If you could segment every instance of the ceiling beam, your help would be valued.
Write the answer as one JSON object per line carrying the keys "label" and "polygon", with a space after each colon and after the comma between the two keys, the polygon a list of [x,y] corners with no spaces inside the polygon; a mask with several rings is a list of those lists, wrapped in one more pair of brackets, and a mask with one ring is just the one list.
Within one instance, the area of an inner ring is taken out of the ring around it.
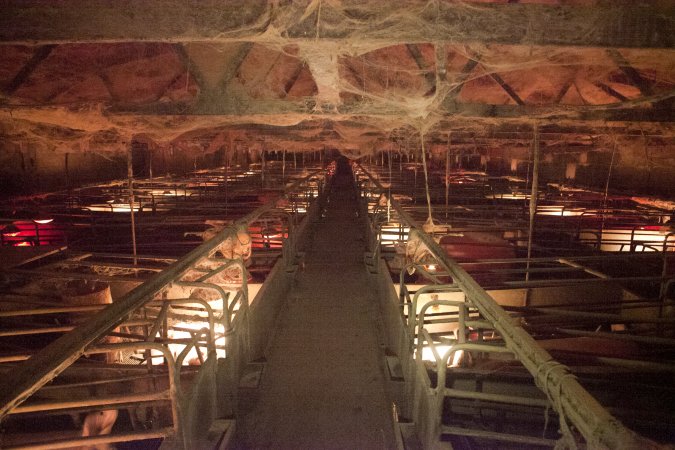
{"label": "ceiling beam", "polygon": [[562,100],[573,84],[574,83],[574,79],[570,77],[565,82],[561,88],[556,96],[555,100],[552,102],[555,104],[560,104]]}
{"label": "ceiling beam", "polygon": [[386,45],[410,43],[450,41],[454,43],[485,43],[623,48],[672,48],[675,42],[675,5],[671,2],[628,2],[587,6],[523,4],[465,4],[461,2],[438,2],[438,8],[427,8],[425,3],[387,3],[385,8],[380,0],[364,0],[358,3],[323,2],[320,12],[311,9],[314,2],[277,2],[262,0],[235,0],[225,3],[214,0],[206,0],[197,3],[180,0],[109,1],[105,0],[1,0],[0,29],[0,42],[27,44],[140,41],[171,42],[212,41],[216,42],[247,41],[263,42],[268,39],[305,42],[317,39],[351,43],[362,43],[371,47],[375,43]]}
{"label": "ceiling beam", "polygon": [[509,84],[504,81],[498,73],[494,72],[489,72],[490,77],[499,84],[501,88],[505,91],[514,102],[519,105],[525,105],[525,103],[513,89]]}
{"label": "ceiling beam", "polygon": [[610,86],[604,83],[600,82],[594,82],[595,86],[599,88],[609,95],[623,102],[625,101],[629,101],[629,99],[614,89]]}
{"label": "ceiling beam", "polygon": [[454,101],[459,95],[464,85],[470,74],[478,64],[480,58],[480,54],[475,54],[469,59],[467,61],[456,78],[454,84],[456,85],[447,95],[445,99],[447,101]]}
{"label": "ceiling beam", "polygon": [[607,53],[610,57],[619,67],[628,78],[632,84],[638,88],[644,97],[649,97],[653,95],[653,91],[650,83],[642,77],[638,71],[628,62],[618,50],[614,49],[608,49]]}
{"label": "ceiling beam", "polygon": [[[620,105],[615,104],[598,106],[578,106],[558,105],[552,106],[530,105],[502,105],[460,102],[449,95],[439,106],[438,112],[444,119],[461,118],[520,119],[529,120],[533,119],[552,120],[626,122],[675,122],[675,110],[666,103],[657,103],[653,106],[629,103]],[[157,104],[120,109],[108,109],[109,114],[133,114],[154,116],[191,115],[197,116],[212,115],[218,116],[239,115],[253,115],[268,116],[273,123],[272,116],[287,114],[299,114],[319,119],[324,118],[343,119],[347,117],[369,117],[386,120],[397,119],[405,123],[409,115],[406,110],[383,109],[366,101],[340,105],[337,109],[317,114],[313,107],[300,100],[295,102],[280,100],[275,101],[251,99],[244,105],[220,103],[205,108],[198,104],[186,110],[185,105]]]}
{"label": "ceiling beam", "polygon": [[414,60],[418,68],[423,71],[425,80],[430,88],[424,96],[432,95],[436,90],[436,75],[433,69],[430,68],[426,62],[419,48],[416,44],[406,44],[406,47],[409,53]]}
{"label": "ceiling beam", "polygon": [[30,76],[39,65],[43,61],[48,57],[56,46],[54,45],[44,45],[37,48],[32,56],[24,65],[9,83],[2,89],[2,93],[6,96],[9,96],[15,92]]}

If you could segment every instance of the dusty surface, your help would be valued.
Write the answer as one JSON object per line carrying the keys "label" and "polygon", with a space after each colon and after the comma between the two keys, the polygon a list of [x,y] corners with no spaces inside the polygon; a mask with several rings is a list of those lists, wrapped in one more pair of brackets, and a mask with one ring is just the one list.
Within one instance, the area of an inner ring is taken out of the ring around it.
{"label": "dusty surface", "polygon": [[[599,174],[608,173],[603,162],[616,147],[616,178],[641,195],[674,195],[668,186],[675,173],[674,99],[675,95],[675,8],[672,1],[528,0],[403,1],[351,0],[281,2],[274,0],[201,1],[149,0],[143,2],[6,0],[0,18],[0,191],[13,194],[51,191],[67,181],[73,185],[117,178],[133,142],[148,148],[156,170],[167,159],[171,171],[182,166],[181,160],[225,159],[215,154],[268,151],[313,152],[319,149],[335,150],[356,158],[389,151],[419,156],[423,138],[427,150],[489,159],[507,168],[514,158],[527,167],[534,120],[539,123],[542,151],[562,161],[541,173],[546,182],[564,182],[567,168],[581,151],[597,153],[588,170],[579,170],[576,182],[591,188]],[[500,155],[513,149],[519,154],[509,158]]]}
{"label": "dusty surface", "polygon": [[240,448],[313,449],[378,449],[395,447],[390,405],[386,395],[381,361],[382,356],[377,337],[378,315],[376,303],[369,290],[368,276],[362,261],[364,246],[360,228],[355,216],[356,206],[348,179],[337,179],[330,196],[326,217],[318,227],[303,271],[298,274],[298,285],[290,292],[288,309],[282,313],[260,385],[258,403],[238,423]]}

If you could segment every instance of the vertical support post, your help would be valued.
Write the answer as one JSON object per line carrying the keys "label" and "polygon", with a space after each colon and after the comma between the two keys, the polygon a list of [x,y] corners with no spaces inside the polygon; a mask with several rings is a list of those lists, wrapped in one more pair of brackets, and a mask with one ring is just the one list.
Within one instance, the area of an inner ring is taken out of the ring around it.
{"label": "vertical support post", "polygon": [[390,150],[387,154],[388,165],[389,173],[389,183],[391,186],[392,180],[392,158],[391,160],[392,154]]}
{"label": "vertical support post", "polygon": [[449,130],[448,135],[448,142],[446,151],[445,166],[445,218],[447,219],[448,215],[449,199],[449,182],[450,160],[451,138],[451,133]]}
{"label": "vertical support post", "polygon": [[134,206],[133,175],[132,156],[132,152],[133,144],[128,147],[127,156],[127,171],[128,181],[129,201],[130,211],[131,229],[132,241],[133,263],[135,265],[137,265],[137,249],[136,240],[135,219]]}
{"label": "vertical support post", "polygon": [[265,178],[266,160],[265,151],[263,147],[261,150],[261,187],[264,188],[265,184]]}
{"label": "vertical support post", "polygon": [[538,198],[539,157],[540,150],[539,145],[538,125],[535,121],[533,129],[533,169],[530,201],[529,208],[529,225],[528,242],[527,259],[526,276],[524,280],[529,281],[529,272],[534,230],[535,220]]}
{"label": "vertical support post", "polygon": [[69,153],[65,153],[64,160],[64,164],[66,183],[66,188],[69,193],[70,191],[71,182],[70,184],[69,164]]}
{"label": "vertical support post", "polygon": [[229,168],[231,159],[230,158],[230,151],[232,151],[232,140],[230,134],[230,146],[226,148],[224,158],[224,183],[225,205],[225,215],[228,211],[228,188]]}
{"label": "vertical support post", "polygon": [[285,177],[285,172],[286,156],[286,152],[285,148],[282,152],[282,181],[284,181]]}
{"label": "vertical support post", "polygon": [[420,132],[421,145],[422,161],[424,173],[425,185],[425,191],[427,203],[428,213],[428,220],[432,220],[432,211],[430,197],[429,184],[426,161],[426,153],[424,143],[424,133]]}
{"label": "vertical support post", "polygon": [[148,146],[148,154],[149,172],[149,178],[152,182],[153,176],[152,157],[153,153]]}
{"label": "vertical support post", "polygon": [[401,150],[401,145],[399,142],[399,150],[398,154],[399,160],[399,173],[402,173],[403,157],[402,148]]}

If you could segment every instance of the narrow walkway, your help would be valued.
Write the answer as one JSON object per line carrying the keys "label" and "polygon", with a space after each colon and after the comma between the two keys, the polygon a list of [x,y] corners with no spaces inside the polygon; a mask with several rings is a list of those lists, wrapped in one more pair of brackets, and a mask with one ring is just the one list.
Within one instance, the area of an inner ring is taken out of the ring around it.
{"label": "narrow walkway", "polygon": [[387,399],[382,364],[382,351],[378,344],[378,317],[377,302],[370,290],[368,276],[363,261],[364,239],[360,220],[356,217],[357,205],[349,165],[342,160],[333,181],[324,219],[318,225],[305,260],[305,267],[297,276],[297,285],[289,294],[288,307],[281,315],[261,382],[259,399],[251,412],[239,419],[238,448],[311,449],[387,449],[395,447],[390,403]]}

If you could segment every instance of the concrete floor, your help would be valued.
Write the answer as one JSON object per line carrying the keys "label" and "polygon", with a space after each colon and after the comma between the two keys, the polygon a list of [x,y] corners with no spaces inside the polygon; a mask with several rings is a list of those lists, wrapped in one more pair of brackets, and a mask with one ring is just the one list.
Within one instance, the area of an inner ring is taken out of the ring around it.
{"label": "concrete floor", "polygon": [[395,448],[392,406],[386,392],[382,350],[378,340],[379,314],[363,261],[364,241],[362,223],[356,216],[357,207],[349,166],[339,166],[329,196],[325,218],[317,225],[310,251],[306,253],[305,264],[297,275],[297,285],[289,292],[288,308],[281,313],[254,404],[250,410],[238,417],[237,448],[314,449],[372,449]]}

